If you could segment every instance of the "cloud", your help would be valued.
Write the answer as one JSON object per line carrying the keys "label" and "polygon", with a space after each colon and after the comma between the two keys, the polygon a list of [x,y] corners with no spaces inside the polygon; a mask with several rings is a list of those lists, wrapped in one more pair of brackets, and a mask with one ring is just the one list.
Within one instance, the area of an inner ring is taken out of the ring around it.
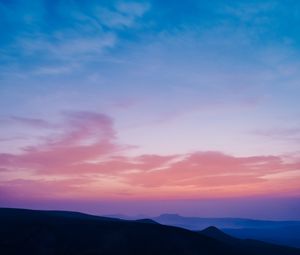
{"label": "cloud", "polygon": [[[25,147],[21,153],[17,154],[4,153],[0,154],[0,168],[6,170],[0,172],[1,178],[0,186],[2,190],[30,197],[49,198],[53,197],[68,198],[74,197],[89,198],[174,198],[221,197],[226,197],[248,195],[285,193],[290,194],[299,194],[298,186],[299,181],[300,157],[289,158],[288,162],[284,156],[261,156],[239,157],[213,151],[201,151],[187,154],[165,155],[146,154],[134,156],[125,155],[133,146],[118,144],[112,118],[102,113],[80,111],[82,112],[63,112],[63,121],[59,126],[59,132],[50,134],[42,143]],[[47,192],[37,192],[44,187],[47,187]]]}
{"label": "cloud", "polygon": [[281,140],[285,140],[295,142],[299,142],[300,140],[300,128],[298,127],[292,127],[290,128],[273,128],[267,129],[261,130],[263,129],[253,131],[253,134],[259,136],[268,138],[272,139]]}
{"label": "cloud", "polygon": [[80,195],[81,189],[81,185],[86,185],[88,180],[83,180],[79,178],[70,178],[66,180],[45,180],[41,178],[37,180],[16,179],[8,181],[4,183],[1,183],[1,193],[6,194],[2,199],[12,198],[15,199],[28,199],[30,196],[30,199],[42,198],[47,199],[57,199],[71,197],[75,195]]}
{"label": "cloud", "polygon": [[265,136],[271,136],[269,137],[278,136],[288,136],[299,135],[300,133],[300,128],[277,128],[275,129],[263,130],[259,130],[255,131],[255,134]]}
{"label": "cloud", "polygon": [[9,154],[0,154],[0,165],[8,165],[9,167],[24,168],[29,168],[34,171],[50,172],[59,172],[69,168],[71,164],[79,163],[83,161],[96,159],[101,156],[121,150],[122,146],[117,145],[114,141],[115,137],[115,132],[112,125],[113,125],[112,119],[103,114],[87,112],[64,112],[65,120],[60,129],[59,133],[49,135],[42,144],[34,145],[23,148],[23,153],[19,155]]}
{"label": "cloud", "polygon": [[216,187],[231,186],[247,184],[251,185],[257,182],[263,182],[261,178],[267,174],[283,172],[288,171],[292,169],[296,169],[300,167],[300,163],[284,163],[280,157],[272,156],[238,157],[232,156],[217,152],[198,152],[186,156],[182,159],[177,161],[160,171],[142,171],[132,175],[127,179],[135,185],[139,185],[149,187],[172,186],[187,186],[191,185],[195,187]]}
{"label": "cloud", "polygon": [[[119,38],[118,29],[123,27],[127,29],[136,25],[136,21],[148,10],[149,6],[147,3],[130,2],[114,2],[105,4],[101,4],[96,2],[90,3],[80,3],[76,1],[62,1],[58,3],[47,3],[43,1],[39,4],[30,3],[29,5],[17,0],[18,4],[9,4],[1,3],[0,8],[0,14],[4,23],[8,25],[5,28],[8,40],[0,40],[2,61],[1,68],[1,73],[8,75],[12,73],[30,73],[30,75],[58,75],[68,73],[75,70],[82,70],[89,63],[95,61],[99,61],[108,50],[113,48],[117,45]],[[27,68],[23,68],[25,64]]]}
{"label": "cloud", "polygon": [[101,21],[101,23],[109,27],[110,28],[114,28],[118,29],[123,28],[127,28],[133,26],[137,25],[136,24],[137,19],[143,16],[145,12],[149,9],[150,5],[148,3],[128,2],[120,2],[116,4],[115,10],[110,10],[106,8],[99,8],[98,10],[99,16],[98,16]]}
{"label": "cloud", "polygon": [[114,46],[116,42],[116,38],[115,34],[111,33],[107,33],[101,32],[101,28],[93,35],[89,35],[72,32],[65,34],[60,35],[56,37],[52,38],[45,35],[32,35],[29,37],[21,38],[17,43],[21,48],[26,55],[32,57],[39,53],[42,57],[54,60],[67,61],[76,60],[79,58],[82,60],[91,58],[91,54],[101,54],[106,48],[110,48]]}
{"label": "cloud", "polygon": [[267,16],[268,12],[272,11],[276,7],[278,7],[278,3],[275,2],[277,1],[265,1],[262,3],[239,3],[232,5],[228,5],[224,8],[222,9],[222,13],[228,14],[238,18],[242,21],[245,22],[249,22],[249,21],[260,24],[267,21]]}
{"label": "cloud", "polygon": [[15,116],[11,116],[6,118],[1,118],[0,121],[1,125],[9,125],[20,124],[26,126],[37,128],[53,128],[54,126],[50,123],[42,119],[34,118],[23,117]]}
{"label": "cloud", "polygon": [[0,138],[0,142],[9,142],[17,140],[25,140],[28,138],[24,136],[12,136],[14,137],[10,137]]}
{"label": "cloud", "polygon": [[124,2],[118,2],[116,6],[116,9],[121,12],[130,16],[134,16],[139,17],[143,16],[150,8],[150,4],[146,2],[141,3],[141,2],[127,2],[122,1]]}

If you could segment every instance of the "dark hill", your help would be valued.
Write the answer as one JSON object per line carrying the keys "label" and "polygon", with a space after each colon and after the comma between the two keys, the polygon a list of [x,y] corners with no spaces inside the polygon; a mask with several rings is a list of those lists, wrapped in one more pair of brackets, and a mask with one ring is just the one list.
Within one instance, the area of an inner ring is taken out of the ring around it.
{"label": "dark hill", "polygon": [[280,253],[276,252],[277,246],[269,245],[267,250],[262,250],[253,243],[254,250],[248,249],[253,246],[250,244],[247,251],[228,243],[197,233],[187,230],[175,227],[166,226],[145,221],[139,222],[114,219],[94,216],[72,212],[46,211],[37,211],[29,210],[0,208],[0,254],[10,255],[15,254],[43,254],[47,255],[58,254],[93,254],[106,255],[119,254],[130,255],[151,254],[194,255],[198,254],[205,255],[219,255],[224,254],[229,255],[250,254],[252,255],[261,254],[300,255],[300,250],[285,247],[281,247]]}
{"label": "dark hill", "polygon": [[268,255],[285,254],[288,252],[292,252],[298,250],[299,253],[299,249],[292,248],[284,246],[272,244],[260,241],[249,239],[241,239],[233,237],[212,226],[205,229],[199,232],[197,232],[208,237],[210,237],[220,241],[221,242],[230,246],[236,250],[243,252],[246,254],[261,254]]}
{"label": "dark hill", "polygon": [[137,221],[135,222],[145,223],[156,224],[160,224],[151,219],[139,219],[134,221]]}
{"label": "dark hill", "polygon": [[242,239],[253,239],[271,243],[300,248],[300,221],[280,220],[260,220],[241,218],[214,218],[192,217],[187,217],[176,214],[163,214],[157,217],[153,217],[152,219],[161,224],[185,228],[187,229],[196,231],[207,228],[210,226],[214,226],[231,236]]}
{"label": "dark hill", "polygon": [[234,244],[234,245],[240,240],[238,239],[226,234],[220,230],[213,226],[211,226],[199,232],[201,234],[218,240],[229,244]]}

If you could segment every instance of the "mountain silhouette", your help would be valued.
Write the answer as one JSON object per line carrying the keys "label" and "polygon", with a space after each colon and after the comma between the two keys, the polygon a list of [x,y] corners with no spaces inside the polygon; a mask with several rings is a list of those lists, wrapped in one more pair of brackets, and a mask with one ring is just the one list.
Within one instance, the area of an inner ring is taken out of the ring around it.
{"label": "mountain silhouette", "polygon": [[[5,255],[26,254],[38,255],[43,254],[51,255],[62,254],[88,254],[111,255],[115,254],[134,255],[138,255],[142,254],[149,255],[161,255],[165,254],[180,255],[243,255],[241,254],[254,255],[268,254],[277,255],[300,255],[300,249],[279,246],[251,241],[244,247],[237,238],[237,243],[227,241],[220,238],[220,234],[217,229],[201,232],[199,233],[176,227],[162,225],[156,223],[151,220],[131,221],[89,215],[75,212],[53,211],[41,211],[20,209],[0,208],[0,253]],[[211,237],[206,233],[211,232]],[[215,237],[213,233],[217,233]]]}
{"label": "mountain silhouette", "polygon": [[272,243],[300,248],[300,221],[285,221],[259,220],[239,218],[214,218],[192,217],[187,217],[176,214],[164,214],[151,218],[161,224],[180,227],[196,231],[207,228],[210,226],[215,226],[231,236],[243,239],[254,239]]}
{"label": "mountain silhouette", "polygon": [[206,236],[216,239],[225,244],[232,246],[235,250],[239,250],[241,252],[245,252],[245,254],[258,254],[260,253],[265,255],[284,254],[285,254],[286,250],[287,247],[268,243],[260,241],[249,239],[241,239],[233,237],[223,232],[215,227],[212,226],[198,232],[199,233]]}
{"label": "mountain silhouette", "polygon": [[229,235],[223,232],[217,228],[213,226],[211,226],[201,231],[199,231],[199,233],[204,235],[215,239],[229,244],[235,244],[240,241],[240,240]]}
{"label": "mountain silhouette", "polygon": [[300,221],[280,221],[264,220],[260,220],[241,218],[218,218],[196,217],[189,217],[183,216],[176,214],[162,214],[156,217],[152,217],[152,219],[159,223],[164,224],[183,227],[192,230],[197,230],[206,228],[211,226],[215,226],[222,229],[236,229],[255,228],[259,229],[263,228],[267,228],[269,229],[273,228],[290,227],[300,227]]}

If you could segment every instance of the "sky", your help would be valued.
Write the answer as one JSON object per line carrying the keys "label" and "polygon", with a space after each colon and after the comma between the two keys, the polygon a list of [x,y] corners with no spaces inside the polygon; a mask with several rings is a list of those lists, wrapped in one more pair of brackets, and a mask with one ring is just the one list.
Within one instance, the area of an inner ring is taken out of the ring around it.
{"label": "sky", "polygon": [[263,218],[270,219],[300,219],[300,2],[296,0],[196,1],[147,0],[143,1],[119,0],[82,1],[78,0],[0,0],[0,206],[29,208],[74,210],[98,214],[138,214],[155,215],[168,212],[194,216]]}

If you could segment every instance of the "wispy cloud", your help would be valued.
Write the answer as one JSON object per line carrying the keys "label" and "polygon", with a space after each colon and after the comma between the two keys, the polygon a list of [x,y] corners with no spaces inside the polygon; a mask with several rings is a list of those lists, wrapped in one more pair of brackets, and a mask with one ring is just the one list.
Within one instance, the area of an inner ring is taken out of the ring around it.
{"label": "wispy cloud", "polygon": [[259,136],[268,138],[272,139],[290,141],[297,143],[300,141],[300,128],[298,127],[294,127],[290,128],[274,128],[262,130],[257,130],[253,132],[254,134]]}
{"label": "wispy cloud", "polygon": [[[103,5],[96,3],[89,5],[76,2],[62,2],[51,5],[51,10],[43,0],[40,5],[30,4],[27,7],[33,12],[26,14],[20,6],[26,5],[21,2],[17,5],[13,4],[1,4],[2,19],[14,28],[9,32],[12,39],[4,44],[0,52],[3,57],[5,68],[2,66],[0,70],[7,74],[11,67],[11,72],[25,72],[20,68],[22,64],[17,61],[21,60],[29,64],[25,69],[32,75],[36,74],[41,75],[58,75],[83,68],[90,61],[98,61],[106,51],[115,47],[118,42],[118,29],[124,27],[128,28],[136,25],[136,21],[149,9],[149,4],[145,3],[131,2],[120,2],[109,5]],[[20,17],[16,19],[16,15],[8,15],[15,12],[19,13]],[[56,21],[62,23],[58,27]],[[53,22],[46,22],[50,18]],[[15,23],[19,28],[13,27]],[[13,65],[16,61],[17,65]]]}
{"label": "wispy cloud", "polygon": [[32,127],[39,128],[52,128],[55,126],[50,123],[42,119],[37,118],[33,118],[14,116],[9,116],[11,117],[1,118],[0,119],[0,123],[3,125],[10,125],[19,124]]}
{"label": "wispy cloud", "polygon": [[145,12],[149,10],[150,6],[148,3],[128,2],[119,2],[119,4],[118,2],[113,10],[112,10],[105,8],[98,8],[97,11],[98,16],[101,22],[101,23],[110,28],[114,28],[118,29],[122,28],[126,28],[137,25],[137,21],[139,17],[143,16]]}
{"label": "wispy cloud", "polygon": [[220,12],[239,18],[241,21],[254,23],[258,25],[262,23],[268,22],[268,13],[275,9],[275,8],[279,6],[277,1],[265,1],[260,3],[256,2],[238,2],[231,5],[226,5]]}
{"label": "wispy cloud", "polygon": [[298,175],[289,174],[300,168],[300,158],[294,158],[288,162],[282,156],[262,156],[238,157],[218,152],[210,151],[196,152],[188,154],[166,155],[147,154],[134,156],[125,155],[133,146],[118,144],[117,135],[111,118],[104,114],[88,112],[65,112],[63,124],[57,134],[48,136],[44,143],[25,147],[20,154],[0,153],[0,167],[9,170],[2,173],[1,188],[10,190],[17,189],[19,193],[24,188],[29,195],[44,185],[49,187],[47,196],[56,196],[59,190],[69,190],[61,196],[77,196],[79,192],[81,197],[100,197],[106,196],[119,197],[122,192],[134,197],[171,197],[175,196],[189,198],[219,196],[233,196],[245,194],[272,194],[281,192],[286,183],[291,183],[283,189],[290,194],[296,194],[299,181]]}

